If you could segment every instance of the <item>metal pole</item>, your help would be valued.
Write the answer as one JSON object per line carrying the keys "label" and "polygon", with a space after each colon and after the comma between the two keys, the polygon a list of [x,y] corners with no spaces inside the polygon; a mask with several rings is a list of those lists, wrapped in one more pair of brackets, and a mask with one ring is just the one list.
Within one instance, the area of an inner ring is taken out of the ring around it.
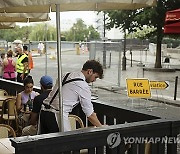
{"label": "metal pole", "polygon": [[29,48],[29,52],[31,50],[30,45],[30,44],[31,43],[29,39],[29,46],[28,44]]}
{"label": "metal pole", "polygon": [[126,28],[124,31],[124,48],[122,62],[122,70],[126,70]]}
{"label": "metal pole", "polygon": [[119,53],[119,57],[118,68],[118,87],[120,87],[121,73],[121,53],[122,47],[122,43],[120,43]]}
{"label": "metal pole", "polygon": [[174,98],[174,100],[176,100],[177,94],[177,88],[178,80],[178,76],[176,76],[175,83]]}
{"label": "metal pole", "polygon": [[46,51],[45,56],[45,75],[47,75],[47,24],[45,24],[45,53]]}
{"label": "metal pole", "polygon": [[131,68],[132,66],[132,47],[130,50],[131,62]]}
{"label": "metal pole", "polygon": [[59,95],[59,119],[58,117],[59,121],[59,126],[60,124],[59,130],[60,132],[64,132],[63,116],[63,108],[62,93],[61,94],[62,90],[62,72],[61,57],[61,43],[60,28],[60,5],[58,4],[56,4],[56,21],[57,37],[57,55],[58,71],[58,79]]}
{"label": "metal pole", "polygon": [[109,69],[111,66],[111,52],[110,50],[109,61]]}
{"label": "metal pole", "polygon": [[103,67],[106,68],[106,50],[105,37],[105,12],[104,15],[104,32],[103,36],[104,34],[104,38],[103,51]]}

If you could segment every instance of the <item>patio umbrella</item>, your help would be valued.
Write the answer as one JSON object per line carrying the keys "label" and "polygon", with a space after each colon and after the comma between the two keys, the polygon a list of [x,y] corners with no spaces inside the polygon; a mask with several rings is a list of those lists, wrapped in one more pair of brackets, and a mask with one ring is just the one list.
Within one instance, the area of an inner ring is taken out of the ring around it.
{"label": "patio umbrella", "polygon": [[11,29],[15,28],[15,23],[2,23],[1,21],[0,25],[0,29]]}
{"label": "patio umbrella", "polygon": [[46,21],[50,20],[48,13],[0,13],[0,22],[37,22]]}
{"label": "patio umbrella", "polygon": [[180,9],[175,10],[169,11],[166,13],[165,21],[164,30],[165,35],[166,34],[180,34]]}
{"label": "patio umbrella", "polygon": [[[60,41],[61,43],[60,36],[60,16],[59,12],[62,11],[84,11],[82,10],[91,11],[114,10],[117,9],[117,10],[124,9],[128,10],[141,8],[145,7],[149,7],[156,4],[156,0],[37,0],[1,0],[0,5],[0,12],[12,13],[29,12],[49,12],[51,7],[51,11],[56,11],[56,16],[57,42],[57,52],[58,72],[58,81],[59,91],[60,91],[62,91],[62,83],[61,76],[62,78],[61,57],[61,50]],[[62,98],[62,94],[59,92],[59,109],[60,115],[59,122],[61,125],[60,131],[63,131],[63,111]]]}

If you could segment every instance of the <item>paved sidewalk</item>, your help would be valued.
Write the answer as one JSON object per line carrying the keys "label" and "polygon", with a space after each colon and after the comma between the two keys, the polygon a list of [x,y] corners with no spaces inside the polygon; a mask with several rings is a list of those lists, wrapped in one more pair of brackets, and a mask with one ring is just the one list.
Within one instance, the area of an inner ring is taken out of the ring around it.
{"label": "paved sidewalk", "polygon": [[[173,107],[168,111],[172,110],[172,116],[176,118],[176,112],[173,113],[173,110],[179,110],[180,102],[180,83],[178,83],[177,99],[173,101],[174,97],[174,93],[175,77],[178,76],[180,77],[180,71],[170,72],[161,72],[147,71],[143,71],[142,67],[137,66],[140,62],[144,63],[146,68],[153,68],[155,59],[155,56],[148,54],[148,56],[145,55],[140,58],[139,55],[139,51],[135,51],[133,54],[133,67],[130,66],[130,56],[127,51],[127,67],[126,71],[122,71],[118,72],[118,58],[118,53],[112,53],[112,62],[110,68],[106,68],[105,71],[104,79],[98,80],[92,85],[93,93],[98,96],[100,101],[111,104],[120,106],[123,105],[127,106],[132,107],[132,100],[127,97],[126,84],[126,78],[148,78],[149,80],[166,81],[169,83],[169,87],[166,90],[152,91],[152,98],[145,101],[141,98],[140,102],[146,102],[146,106],[141,107],[146,110],[150,106],[154,106],[153,108],[157,107],[162,106],[163,110],[159,112],[159,109],[154,111],[161,114],[165,114],[165,108],[163,104],[167,105],[169,104]],[[76,55],[76,51],[62,52],[62,66],[63,72],[68,72],[72,71],[80,70],[85,61],[89,59],[89,53],[85,52],[84,54]],[[43,56],[34,57],[35,64],[35,68],[31,72],[32,76],[35,77],[35,85],[39,87],[39,80],[41,76],[45,74],[45,55],[41,55]],[[49,54],[47,64],[48,62],[47,69],[47,74],[52,76],[55,83],[57,76],[57,59],[51,59]],[[180,63],[179,59],[173,59],[171,67],[176,68],[180,68]],[[139,100],[135,98],[134,102],[135,106],[139,105]],[[120,81],[118,81],[118,74],[119,72],[120,77]],[[120,87],[118,87],[118,82],[120,83]]]}

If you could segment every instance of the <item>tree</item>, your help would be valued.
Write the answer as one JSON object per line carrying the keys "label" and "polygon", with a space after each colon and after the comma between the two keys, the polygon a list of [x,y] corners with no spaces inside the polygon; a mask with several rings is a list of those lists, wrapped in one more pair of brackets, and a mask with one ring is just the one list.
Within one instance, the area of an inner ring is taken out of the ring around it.
{"label": "tree", "polygon": [[35,24],[37,25],[33,26],[33,28],[30,34],[29,38],[30,40],[39,41],[47,41],[45,40],[50,41],[56,40],[56,31],[55,27],[52,26],[48,24]]}
{"label": "tree", "polygon": [[[163,30],[165,17],[165,13],[169,10],[178,9],[180,5],[180,1],[178,0],[158,0],[157,2],[157,6],[149,8],[139,9],[132,11],[131,10],[132,14],[130,15],[134,15],[133,18],[129,18],[126,16],[121,16],[121,18],[112,11],[113,12],[108,13],[110,20],[110,26],[116,25],[116,27],[121,26],[126,27],[125,22],[123,23],[122,21],[131,20],[131,23],[128,25],[131,27],[128,27],[129,32],[131,32],[136,31],[135,27],[141,28],[144,25],[146,25],[155,29],[149,33],[147,33],[145,37],[155,37],[156,35],[156,41],[157,45],[156,54],[155,68],[161,68],[161,45],[163,37]],[[127,11],[120,11],[120,14],[125,12]]]}
{"label": "tree", "polygon": [[73,24],[72,28],[68,31],[63,33],[66,38],[66,40],[71,41],[86,41],[86,39],[99,39],[100,37],[99,33],[95,30],[93,26],[89,26],[89,27],[86,25],[85,25],[83,20],[82,19],[78,19],[76,23]]}
{"label": "tree", "polygon": [[21,39],[24,39],[25,40],[29,38],[29,35],[31,31],[32,27],[30,26],[26,26],[22,27],[18,26],[14,26],[16,27],[13,29],[0,30],[0,38],[9,41],[7,42],[11,42],[17,39],[23,40]]}

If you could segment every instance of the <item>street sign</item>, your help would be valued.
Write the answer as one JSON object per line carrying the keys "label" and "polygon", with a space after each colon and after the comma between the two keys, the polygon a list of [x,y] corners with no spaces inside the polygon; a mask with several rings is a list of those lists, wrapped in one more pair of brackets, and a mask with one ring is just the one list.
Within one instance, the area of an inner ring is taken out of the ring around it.
{"label": "street sign", "polygon": [[127,89],[128,97],[144,98],[150,98],[151,96],[150,86],[149,81],[148,79],[126,79]]}
{"label": "street sign", "polygon": [[169,83],[168,85],[167,81],[150,81],[150,85],[151,89],[156,89],[163,90],[169,87]]}

